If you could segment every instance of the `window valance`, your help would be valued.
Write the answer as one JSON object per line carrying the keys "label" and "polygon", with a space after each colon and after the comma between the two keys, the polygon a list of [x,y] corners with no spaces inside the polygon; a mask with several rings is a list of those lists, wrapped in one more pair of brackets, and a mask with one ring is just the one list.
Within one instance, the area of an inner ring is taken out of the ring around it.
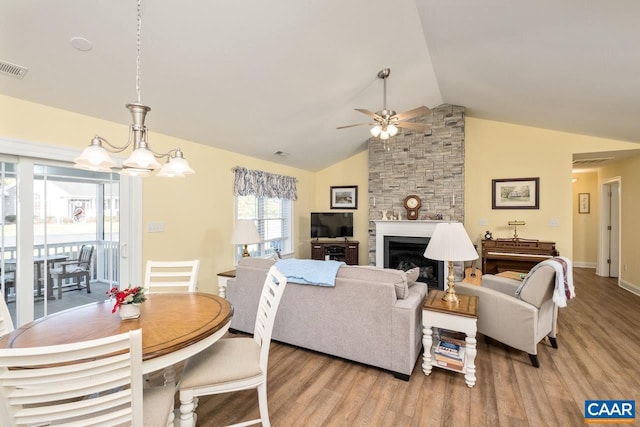
{"label": "window valance", "polygon": [[235,174],[234,189],[234,195],[244,196],[251,195],[260,197],[286,199],[295,201],[297,199],[296,178],[255,170],[246,169],[238,166],[233,169]]}

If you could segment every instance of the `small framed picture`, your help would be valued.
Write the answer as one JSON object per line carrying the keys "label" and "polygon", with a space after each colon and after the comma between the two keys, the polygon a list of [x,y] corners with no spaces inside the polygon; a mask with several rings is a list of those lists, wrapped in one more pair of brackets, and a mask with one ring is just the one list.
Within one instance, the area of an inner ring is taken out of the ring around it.
{"label": "small framed picture", "polygon": [[578,213],[581,214],[589,214],[590,212],[590,193],[579,193],[578,198]]}
{"label": "small framed picture", "polygon": [[330,186],[330,203],[331,209],[357,209],[357,186]]}
{"label": "small framed picture", "polygon": [[539,209],[539,177],[534,178],[492,179],[492,209]]}

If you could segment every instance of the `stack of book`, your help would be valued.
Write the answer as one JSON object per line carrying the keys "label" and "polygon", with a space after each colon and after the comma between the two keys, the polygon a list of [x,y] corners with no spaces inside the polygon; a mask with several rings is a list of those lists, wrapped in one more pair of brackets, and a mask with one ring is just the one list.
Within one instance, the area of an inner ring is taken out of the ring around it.
{"label": "stack of book", "polygon": [[438,366],[446,367],[451,369],[462,370],[464,366],[464,359],[465,345],[464,334],[457,332],[440,329],[440,339],[434,350],[434,356]]}

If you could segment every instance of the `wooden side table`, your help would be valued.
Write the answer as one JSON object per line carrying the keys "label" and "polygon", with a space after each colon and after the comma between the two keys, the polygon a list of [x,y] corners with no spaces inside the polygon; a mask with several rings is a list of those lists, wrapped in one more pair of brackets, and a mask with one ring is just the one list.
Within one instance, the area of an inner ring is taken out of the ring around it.
{"label": "wooden side table", "polygon": [[[476,381],[475,368],[477,322],[478,296],[455,293],[459,299],[458,303],[451,303],[441,300],[446,292],[437,290],[431,290],[428,295],[422,309],[423,319],[423,371],[425,375],[430,375],[433,366],[464,373],[466,385],[473,387]],[[461,370],[440,366],[435,359],[434,354],[435,347],[439,340],[434,343],[433,336],[434,328],[440,328],[465,333],[465,348],[463,366]]]}
{"label": "wooden side table", "polygon": [[223,298],[226,298],[226,293],[227,283],[229,279],[237,277],[236,276],[236,270],[230,270],[228,271],[222,272],[217,274],[218,278],[219,296]]}

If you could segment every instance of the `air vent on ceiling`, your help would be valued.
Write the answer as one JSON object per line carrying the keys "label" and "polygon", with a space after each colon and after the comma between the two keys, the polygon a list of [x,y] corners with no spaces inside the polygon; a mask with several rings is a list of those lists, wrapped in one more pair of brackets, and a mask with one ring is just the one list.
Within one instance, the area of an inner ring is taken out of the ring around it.
{"label": "air vent on ceiling", "polygon": [[27,72],[28,68],[14,64],[1,60],[0,61],[0,74],[11,76],[20,79],[22,79]]}
{"label": "air vent on ceiling", "polygon": [[603,163],[614,159],[614,157],[606,157],[602,158],[597,158],[583,159],[579,159],[573,160],[573,165],[593,165]]}

